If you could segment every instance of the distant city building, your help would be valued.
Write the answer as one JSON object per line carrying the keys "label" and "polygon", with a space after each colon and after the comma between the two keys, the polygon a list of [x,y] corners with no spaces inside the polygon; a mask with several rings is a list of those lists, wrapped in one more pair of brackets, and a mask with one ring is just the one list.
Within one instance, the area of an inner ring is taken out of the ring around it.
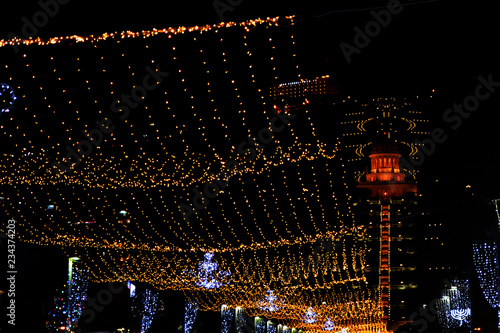
{"label": "distant city building", "polygon": [[300,98],[307,97],[311,95],[316,95],[337,94],[338,90],[334,86],[329,83],[329,77],[330,76],[326,75],[309,80],[303,80],[294,82],[284,83],[271,87],[270,92],[271,98],[278,99],[282,97],[295,98]]}
{"label": "distant city building", "polygon": [[[359,176],[365,173],[365,168],[366,158],[376,138],[384,137],[398,144],[401,153],[405,158],[414,157],[420,146],[420,140],[430,135],[429,127],[430,123],[421,109],[427,102],[426,98],[388,97],[382,97],[361,99],[349,96],[345,97],[338,97],[333,100],[333,111],[340,115],[338,130],[343,152],[342,157],[347,162],[356,164],[352,169],[357,171]],[[411,174],[414,170],[405,170]]]}
{"label": "distant city building", "polygon": [[[327,89],[329,78],[325,76],[314,80],[285,83],[271,88],[271,96],[277,101],[293,104],[295,99],[306,97],[309,102],[309,112],[318,117],[325,115],[328,120],[316,124],[317,133],[325,142],[337,144],[340,163],[351,183],[359,188],[355,196],[354,212],[357,225],[365,229],[367,246],[365,276],[370,287],[377,290],[383,312],[382,317],[391,331],[410,322],[410,316],[424,303],[436,295],[420,288],[420,284],[425,284],[429,274],[433,275],[432,281],[442,281],[441,274],[449,275],[451,267],[443,267],[441,258],[421,259],[430,257],[429,253],[442,245],[442,240],[433,234],[437,231],[428,220],[428,213],[420,213],[421,194],[417,192],[419,153],[423,140],[430,136],[430,121],[424,113],[431,103],[432,96],[398,97],[371,97],[362,98],[340,95],[338,89]],[[426,248],[428,239],[436,243],[431,250]]]}
{"label": "distant city building", "polygon": [[391,330],[409,321],[409,317],[418,307],[416,300],[419,281],[417,265],[417,248],[416,221],[421,217],[416,214],[418,205],[417,182],[417,170],[408,167],[411,159],[415,159],[420,145],[419,140],[429,135],[429,120],[424,117],[421,104],[428,102],[424,98],[392,97],[358,98],[347,96],[335,96],[329,101],[331,110],[336,116],[338,125],[336,127],[342,161],[351,179],[358,185],[359,191],[355,208],[356,223],[367,231],[366,275],[369,285],[378,291],[383,312],[382,317]]}
{"label": "distant city building", "polygon": [[351,176],[356,182],[360,191],[355,209],[357,223],[367,230],[366,276],[369,284],[378,291],[383,312],[382,317],[390,329],[395,329],[401,325],[409,322],[409,317],[418,307],[418,289],[421,279],[418,270],[418,235],[416,226],[420,223],[421,215],[417,214],[419,194],[417,194],[417,171],[409,161],[418,161],[417,153],[420,146],[420,140],[430,135],[429,122],[423,114],[422,107],[428,101],[424,98],[386,97],[360,99],[348,96],[344,97],[337,96],[332,102],[333,110],[340,115],[338,130],[342,160]]}

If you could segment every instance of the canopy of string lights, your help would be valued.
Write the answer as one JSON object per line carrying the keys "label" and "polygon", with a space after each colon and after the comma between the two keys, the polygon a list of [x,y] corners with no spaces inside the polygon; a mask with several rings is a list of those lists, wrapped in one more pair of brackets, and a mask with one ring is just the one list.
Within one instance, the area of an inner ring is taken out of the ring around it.
{"label": "canopy of string lights", "polygon": [[[71,36],[47,39],[5,40],[0,42],[3,60],[2,77],[15,94],[16,101],[6,101],[8,112],[1,113],[0,136],[3,143],[0,167],[0,185],[5,196],[3,202],[5,212],[17,220],[19,240],[33,244],[60,247],[72,256],[78,256],[94,282],[127,281],[145,282],[158,289],[181,290],[203,310],[219,311],[221,306],[246,308],[248,314],[277,319],[288,325],[312,332],[347,329],[351,332],[384,332],[376,293],[368,289],[364,276],[365,252],[364,230],[355,226],[350,193],[341,159],[337,157],[338,144],[328,145],[318,138],[307,99],[291,102],[270,97],[270,88],[286,82],[300,81],[292,16],[206,26],[183,27],[136,32],[125,31],[85,37]],[[12,45],[20,50],[12,53]]]}

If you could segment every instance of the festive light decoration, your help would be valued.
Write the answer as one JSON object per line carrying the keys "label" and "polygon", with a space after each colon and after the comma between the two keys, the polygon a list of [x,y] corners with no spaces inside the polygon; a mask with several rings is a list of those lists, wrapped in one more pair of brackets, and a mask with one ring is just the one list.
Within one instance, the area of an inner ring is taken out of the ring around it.
{"label": "festive light decoration", "polygon": [[67,312],[67,327],[68,331],[72,331],[77,327],[87,296],[88,281],[86,272],[84,269],[80,269],[78,263],[81,258],[73,257],[68,259],[68,268],[69,266],[68,277]]}
{"label": "festive light decoration", "polygon": [[[500,330],[500,270],[498,260],[498,250],[496,242],[485,242],[481,243],[473,243],[473,260],[481,289],[486,300],[492,307],[497,309],[498,315],[498,327]],[[498,215],[498,207],[496,207],[497,213]],[[494,204],[497,204],[496,199]]]}
{"label": "festive light decoration", "polygon": [[191,333],[192,329],[197,316],[198,310],[199,309],[197,303],[187,299],[185,301],[184,328],[184,333]]}
{"label": "festive light decoration", "polygon": [[46,322],[46,326],[49,332],[66,332],[67,330],[68,319],[67,302],[67,287],[66,285],[61,289],[57,290],[54,299],[54,308],[48,313],[48,317]]}
{"label": "festive light decoration", "polygon": [[272,290],[268,290],[264,298],[265,299],[258,302],[257,303],[258,308],[262,310],[267,311],[273,312],[279,310],[282,306],[282,301],[278,299],[278,297],[274,294]]}
{"label": "festive light decoration", "polygon": [[9,112],[13,106],[15,101],[16,101],[17,97],[15,96],[14,89],[7,84],[1,82],[0,87],[0,113],[5,112]]}
{"label": "festive light decoration", "polygon": [[[291,29],[280,29],[280,23],[293,24],[293,16],[200,27],[182,27],[136,33],[127,31],[85,37],[75,36],[42,39],[0,41],[0,46],[17,45],[20,53],[5,56],[4,76],[17,95],[16,110],[3,119],[0,135],[5,145],[0,172],[0,186],[5,194],[5,214],[19,218],[19,240],[33,244],[58,246],[83,258],[79,264],[94,282],[127,281],[149,284],[158,289],[179,290],[201,310],[220,311],[222,303],[235,310],[236,331],[242,332],[247,316],[260,316],[294,327],[296,333],[306,327],[309,332],[321,331],[326,318],[353,331],[375,332],[383,328],[377,295],[367,288],[364,273],[366,232],[355,225],[350,191],[342,161],[337,157],[338,145],[329,146],[318,139],[307,98],[292,103],[268,95],[269,85],[301,80],[295,61],[295,40]],[[146,291],[143,295],[141,332],[149,330],[160,301],[154,291]],[[187,220],[179,207],[203,202],[208,204]],[[270,289],[280,298],[269,308],[258,306]],[[318,241],[339,244],[338,248],[315,250]],[[53,162],[67,166],[68,172],[54,174]],[[305,323],[303,315],[309,311],[317,315],[315,322]],[[104,133],[102,120],[110,120],[112,131]],[[142,97],[140,87],[153,86],[157,84]],[[286,47],[289,59],[277,48]],[[96,221],[92,223],[66,223],[69,221]],[[325,82],[312,80],[322,89]]]}
{"label": "festive light decoration", "polygon": [[451,332],[458,328],[468,328],[470,331],[471,325],[471,312],[470,307],[471,303],[470,298],[469,283],[468,279],[453,279],[450,288],[445,288],[442,292],[442,298],[438,300],[437,304],[438,320],[446,332]]}
{"label": "festive light decoration", "polygon": [[481,243],[473,243],[473,258],[476,271],[481,289],[486,300],[494,309],[500,306],[499,292],[500,288],[500,280],[498,258],[498,249],[496,243],[492,242],[485,242]]}
{"label": "festive light decoration", "polygon": [[197,279],[196,284],[198,287],[202,287],[206,289],[210,289],[219,288],[224,285],[229,283],[228,277],[231,275],[230,271],[218,271],[218,262],[212,261],[214,254],[209,252],[204,255],[204,261],[198,265],[198,270],[196,275]]}
{"label": "festive light decoration", "polygon": [[146,333],[150,328],[155,315],[158,309],[159,296],[158,293],[152,291],[148,289],[144,292],[142,304],[143,306],[141,313],[141,333]]}
{"label": "festive light decoration", "polygon": [[323,329],[327,331],[331,331],[335,329],[335,325],[334,324],[330,318],[327,318],[327,319],[324,324],[323,327]]}
{"label": "festive light decoration", "polygon": [[304,322],[308,324],[311,324],[316,322],[316,314],[313,310],[312,307],[309,307],[307,310],[307,311],[304,316]]}
{"label": "festive light decoration", "polygon": [[[247,31],[254,26],[262,24],[277,24],[279,17],[273,17],[275,18],[260,19],[256,19],[243,22],[228,22],[226,23],[222,22],[217,24],[201,26],[196,26],[188,27],[180,26],[176,28],[172,28],[145,30],[138,32],[126,31],[111,33],[104,33],[98,36],[91,35],[86,37],[76,35],[61,37],[55,37],[44,40],[40,38],[32,39],[26,39],[14,38],[10,40],[0,40],[0,47],[11,46],[24,45],[47,46],[69,41],[69,42],[74,41],[77,43],[83,43],[87,42],[94,43],[104,41],[108,39],[114,39],[119,43],[120,39],[133,38],[149,38],[164,34],[170,37],[174,35],[195,32],[203,33],[212,30],[223,28],[240,27],[244,27]],[[295,16],[287,16],[288,20]]]}
{"label": "festive light decoration", "polygon": [[233,321],[234,321],[234,309],[228,308],[227,305],[222,305],[221,308],[221,333],[229,333],[231,329]]}
{"label": "festive light decoration", "polygon": [[76,330],[78,326],[78,321],[81,317],[85,302],[87,298],[88,278],[85,270],[80,267],[78,257],[72,257],[68,259],[68,280],[62,290],[58,290],[54,299],[54,307],[49,314],[49,318],[47,321],[47,328],[52,332],[61,332],[59,331],[71,332]]}
{"label": "festive light decoration", "polygon": [[267,323],[266,333],[277,333],[277,328],[275,323],[270,320],[268,320]]}
{"label": "festive light decoration", "polygon": [[450,314],[452,318],[459,321],[459,326],[462,326],[464,321],[470,320],[471,311],[470,308],[465,308],[467,309],[454,309],[450,311]]}
{"label": "festive light decoration", "polygon": [[238,333],[242,333],[246,331],[245,328],[246,322],[248,317],[244,309],[240,307],[237,307],[235,313],[235,320],[236,332]]}
{"label": "festive light decoration", "polygon": [[266,323],[264,319],[259,317],[255,317],[255,333],[266,333]]}

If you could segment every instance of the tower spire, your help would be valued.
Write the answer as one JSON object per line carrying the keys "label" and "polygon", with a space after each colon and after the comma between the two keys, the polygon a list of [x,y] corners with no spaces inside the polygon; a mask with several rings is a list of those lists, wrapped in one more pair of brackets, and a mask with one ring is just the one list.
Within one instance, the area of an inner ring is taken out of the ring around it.
{"label": "tower spire", "polygon": [[370,196],[373,198],[378,198],[378,204],[380,207],[380,233],[379,240],[380,244],[378,268],[378,280],[380,303],[382,314],[382,320],[387,324],[390,319],[391,274],[391,262],[390,258],[391,246],[391,204],[393,198],[403,197],[407,193],[416,193],[416,183],[405,180],[405,175],[401,172],[400,167],[399,160],[401,156],[397,144],[385,137],[383,137],[373,145],[372,150],[369,156],[371,168],[366,175],[366,182],[361,182],[357,187],[364,188],[368,188],[371,192]]}

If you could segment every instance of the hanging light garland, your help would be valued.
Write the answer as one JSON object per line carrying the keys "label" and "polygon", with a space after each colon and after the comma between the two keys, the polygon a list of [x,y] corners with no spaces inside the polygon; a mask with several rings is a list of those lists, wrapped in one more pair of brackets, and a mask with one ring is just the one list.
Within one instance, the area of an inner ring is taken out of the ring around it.
{"label": "hanging light garland", "polygon": [[13,106],[17,98],[14,92],[14,89],[7,84],[3,83],[0,83],[0,101],[2,104],[0,107],[0,113],[7,112],[9,112]]}
{"label": "hanging light garland", "polygon": [[[329,320],[342,327],[373,332],[383,329],[376,295],[367,288],[364,275],[366,244],[365,231],[355,226],[350,193],[342,163],[337,156],[337,145],[329,146],[319,140],[306,98],[296,105],[274,100],[267,94],[266,84],[287,80],[288,73],[294,73],[293,81],[300,79],[297,65],[286,66],[277,48],[284,39],[294,51],[295,39],[279,27],[282,21],[294,23],[292,16],[200,27],[182,27],[148,31],[112,33],[86,37],[72,36],[43,39],[1,41],[0,46],[19,45],[20,53],[15,59],[7,56],[3,70],[7,84],[15,90],[17,99],[0,130],[6,148],[1,156],[0,185],[5,191],[5,211],[19,218],[19,239],[32,244],[58,246],[85,259],[80,263],[94,282],[133,281],[148,283],[154,288],[181,290],[198,311],[219,311],[224,304],[235,312],[236,330],[242,332],[243,322],[250,316],[282,321],[288,327],[320,332]],[[141,332],[148,331],[157,310],[158,295],[149,290],[144,293]],[[144,82],[146,72],[151,78],[167,70],[169,75],[143,98],[133,99],[133,95]],[[192,205],[198,192],[210,198],[206,207],[186,221],[179,208],[181,204]],[[69,160],[79,163],[60,177],[53,172],[53,161],[65,163]],[[112,121],[116,129],[101,136],[95,130],[104,118]],[[129,109],[128,116],[113,109],[114,102]],[[91,143],[92,151],[81,156],[84,139]],[[309,312],[315,314],[316,321],[305,322],[303,316]],[[269,330],[288,331],[271,321]],[[203,189],[220,185],[217,195]],[[233,65],[238,60],[243,71]]]}
{"label": "hanging light garland", "polygon": [[[0,40],[0,47],[25,45],[44,46],[59,44],[63,42],[90,43],[95,43],[112,39],[119,43],[120,40],[132,38],[148,38],[157,36],[163,34],[169,36],[194,32],[202,33],[217,29],[236,27],[243,27],[247,30],[261,24],[277,24],[279,17],[262,19],[256,19],[243,22],[223,22],[211,25],[186,27],[182,26],[171,28],[144,30],[139,32],[125,31],[109,33],[104,33],[100,35],[79,36],[75,35],[60,37],[54,37],[44,40],[40,38],[31,38],[27,39],[15,38],[8,40],[4,39]],[[288,20],[295,16],[286,16]]]}
{"label": "hanging light garland", "polygon": [[142,303],[141,318],[141,333],[146,333],[150,328],[156,313],[158,311],[159,301],[159,297],[158,293],[153,291],[149,289],[146,289],[143,295]]}
{"label": "hanging light garland", "polygon": [[199,309],[197,303],[192,301],[188,299],[185,300],[184,321],[184,333],[191,333],[197,316],[198,310]]}
{"label": "hanging light garland", "polygon": [[499,291],[500,290],[499,279],[498,251],[496,243],[490,242],[485,242],[481,243],[473,243],[473,258],[476,271],[479,281],[481,289],[486,300],[494,309],[500,306]]}

